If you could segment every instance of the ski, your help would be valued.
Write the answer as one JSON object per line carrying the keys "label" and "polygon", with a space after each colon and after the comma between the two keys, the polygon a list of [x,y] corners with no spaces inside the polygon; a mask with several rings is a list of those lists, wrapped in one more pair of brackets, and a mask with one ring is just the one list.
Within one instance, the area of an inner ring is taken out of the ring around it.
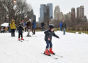
{"label": "ski", "polygon": [[60,58],[54,55],[51,55],[53,58],[57,60],[58,59]]}
{"label": "ski", "polygon": [[59,59],[57,56],[51,55],[47,55],[43,53],[42,52],[43,55],[47,56],[56,60]]}
{"label": "ski", "polygon": [[58,58],[62,58],[64,57],[56,54],[55,55],[51,54],[53,56],[60,57]]}
{"label": "ski", "polygon": [[52,59],[56,59],[56,60],[60,58],[62,58],[64,57],[56,54],[54,55],[55,54],[50,54],[50,56],[43,53],[41,54],[44,54],[46,56],[54,58]]}
{"label": "ski", "polygon": [[23,42],[25,40],[19,40],[17,41]]}
{"label": "ski", "polygon": [[24,40],[21,40],[22,43]]}
{"label": "ski", "polygon": [[49,56],[43,53],[42,54],[44,55],[53,59],[55,59],[49,63],[64,63],[64,61],[60,60],[64,57],[59,55],[54,55],[52,54]]}

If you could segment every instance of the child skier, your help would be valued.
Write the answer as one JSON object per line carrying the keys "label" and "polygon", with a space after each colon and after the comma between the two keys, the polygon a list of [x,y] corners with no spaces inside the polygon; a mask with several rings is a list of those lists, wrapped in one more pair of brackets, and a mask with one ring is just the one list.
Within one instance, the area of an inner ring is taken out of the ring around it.
{"label": "child skier", "polygon": [[54,36],[58,38],[60,37],[58,36],[54,33],[54,26],[53,25],[49,25],[49,30],[48,30],[44,32],[45,34],[46,47],[46,49],[44,53],[45,55],[52,56],[50,54],[56,55],[55,54],[52,50],[52,36]]}
{"label": "child skier", "polygon": [[[23,30],[24,30],[21,24],[19,24],[18,29],[18,38],[19,42],[20,40],[24,40],[23,37]],[[21,36],[21,39],[20,38]]]}

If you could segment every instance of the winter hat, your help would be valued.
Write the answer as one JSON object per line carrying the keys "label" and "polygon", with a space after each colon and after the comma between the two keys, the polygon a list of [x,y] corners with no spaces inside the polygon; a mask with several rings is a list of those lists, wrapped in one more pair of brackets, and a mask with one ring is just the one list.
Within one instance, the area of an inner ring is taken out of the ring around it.
{"label": "winter hat", "polygon": [[52,25],[51,23],[49,26],[50,29],[53,29],[54,27],[53,23]]}

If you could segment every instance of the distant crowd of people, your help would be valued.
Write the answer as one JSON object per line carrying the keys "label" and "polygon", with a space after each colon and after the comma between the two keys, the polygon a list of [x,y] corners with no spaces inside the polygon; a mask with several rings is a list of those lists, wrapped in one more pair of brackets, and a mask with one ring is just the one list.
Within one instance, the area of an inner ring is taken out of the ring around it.
{"label": "distant crowd of people", "polygon": [[32,36],[30,34],[31,29],[32,30],[32,34],[35,35],[36,23],[36,21],[35,20],[31,21],[31,19],[27,20],[26,22],[22,20],[23,21],[20,21],[19,25],[16,24],[14,19],[12,19],[11,22],[10,22],[8,27],[2,26],[1,28],[0,26],[0,31],[1,33],[10,32],[11,33],[11,37],[15,37],[15,31],[18,31],[19,35],[18,37],[20,38],[20,35],[22,39],[23,37],[23,33],[22,35],[23,31],[28,32],[27,35],[28,37]]}
{"label": "distant crowd of people", "polygon": [[34,36],[35,32],[36,26],[36,21],[34,19],[32,22],[30,18],[28,21],[25,21],[27,22],[21,21],[18,26],[16,26],[15,21],[13,18],[10,24],[10,28],[11,36],[14,37],[15,35],[15,30],[17,30],[19,34],[18,39],[19,41],[21,36],[21,39],[23,39],[23,31],[27,31],[28,33],[27,32],[27,37],[28,37],[32,36],[30,35],[30,31],[31,29]]}
{"label": "distant crowd of people", "polygon": [[[35,20],[31,21],[31,19],[29,19],[28,21],[25,22],[25,21],[22,20],[22,21],[21,20],[18,26],[15,24],[15,20],[14,19],[11,20],[10,24],[9,24],[9,27],[1,27],[0,31],[1,31],[1,33],[7,32],[8,31],[8,32],[11,32],[11,35],[13,37],[15,36],[15,32],[17,30],[19,31],[19,35],[21,35],[22,38],[22,34],[21,33],[23,33],[22,31],[24,30],[26,32],[27,31],[28,33],[27,34],[28,37],[30,37],[31,35],[30,35],[30,31],[32,31],[33,35],[35,34],[35,29],[36,29],[36,21]],[[60,31],[63,31],[63,33],[65,35],[65,31],[66,31],[66,23],[64,21],[62,21],[59,23]],[[41,30],[44,31],[45,29],[44,29],[45,24],[44,23],[41,23]],[[20,29],[21,26],[23,29]],[[21,33],[20,32],[21,32]]]}
{"label": "distant crowd of people", "polygon": [[[61,32],[62,30],[64,35],[65,35],[66,29],[66,23],[64,21],[60,21],[59,25],[58,23],[58,29],[59,27]],[[45,30],[44,26],[45,28],[45,24],[43,23],[41,23],[41,30],[44,31]]]}

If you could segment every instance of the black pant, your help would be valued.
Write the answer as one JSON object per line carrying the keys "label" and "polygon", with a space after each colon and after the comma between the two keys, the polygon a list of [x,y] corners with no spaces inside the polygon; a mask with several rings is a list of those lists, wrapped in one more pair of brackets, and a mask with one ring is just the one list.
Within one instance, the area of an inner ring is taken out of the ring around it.
{"label": "black pant", "polygon": [[23,34],[21,33],[19,33],[18,36],[19,39],[20,37],[23,38]]}
{"label": "black pant", "polygon": [[35,29],[32,29],[32,33],[35,34]]}
{"label": "black pant", "polygon": [[15,29],[11,29],[11,36],[14,37],[15,35]]}
{"label": "black pant", "polygon": [[52,42],[50,41],[46,41],[46,50],[48,48],[52,48]]}

